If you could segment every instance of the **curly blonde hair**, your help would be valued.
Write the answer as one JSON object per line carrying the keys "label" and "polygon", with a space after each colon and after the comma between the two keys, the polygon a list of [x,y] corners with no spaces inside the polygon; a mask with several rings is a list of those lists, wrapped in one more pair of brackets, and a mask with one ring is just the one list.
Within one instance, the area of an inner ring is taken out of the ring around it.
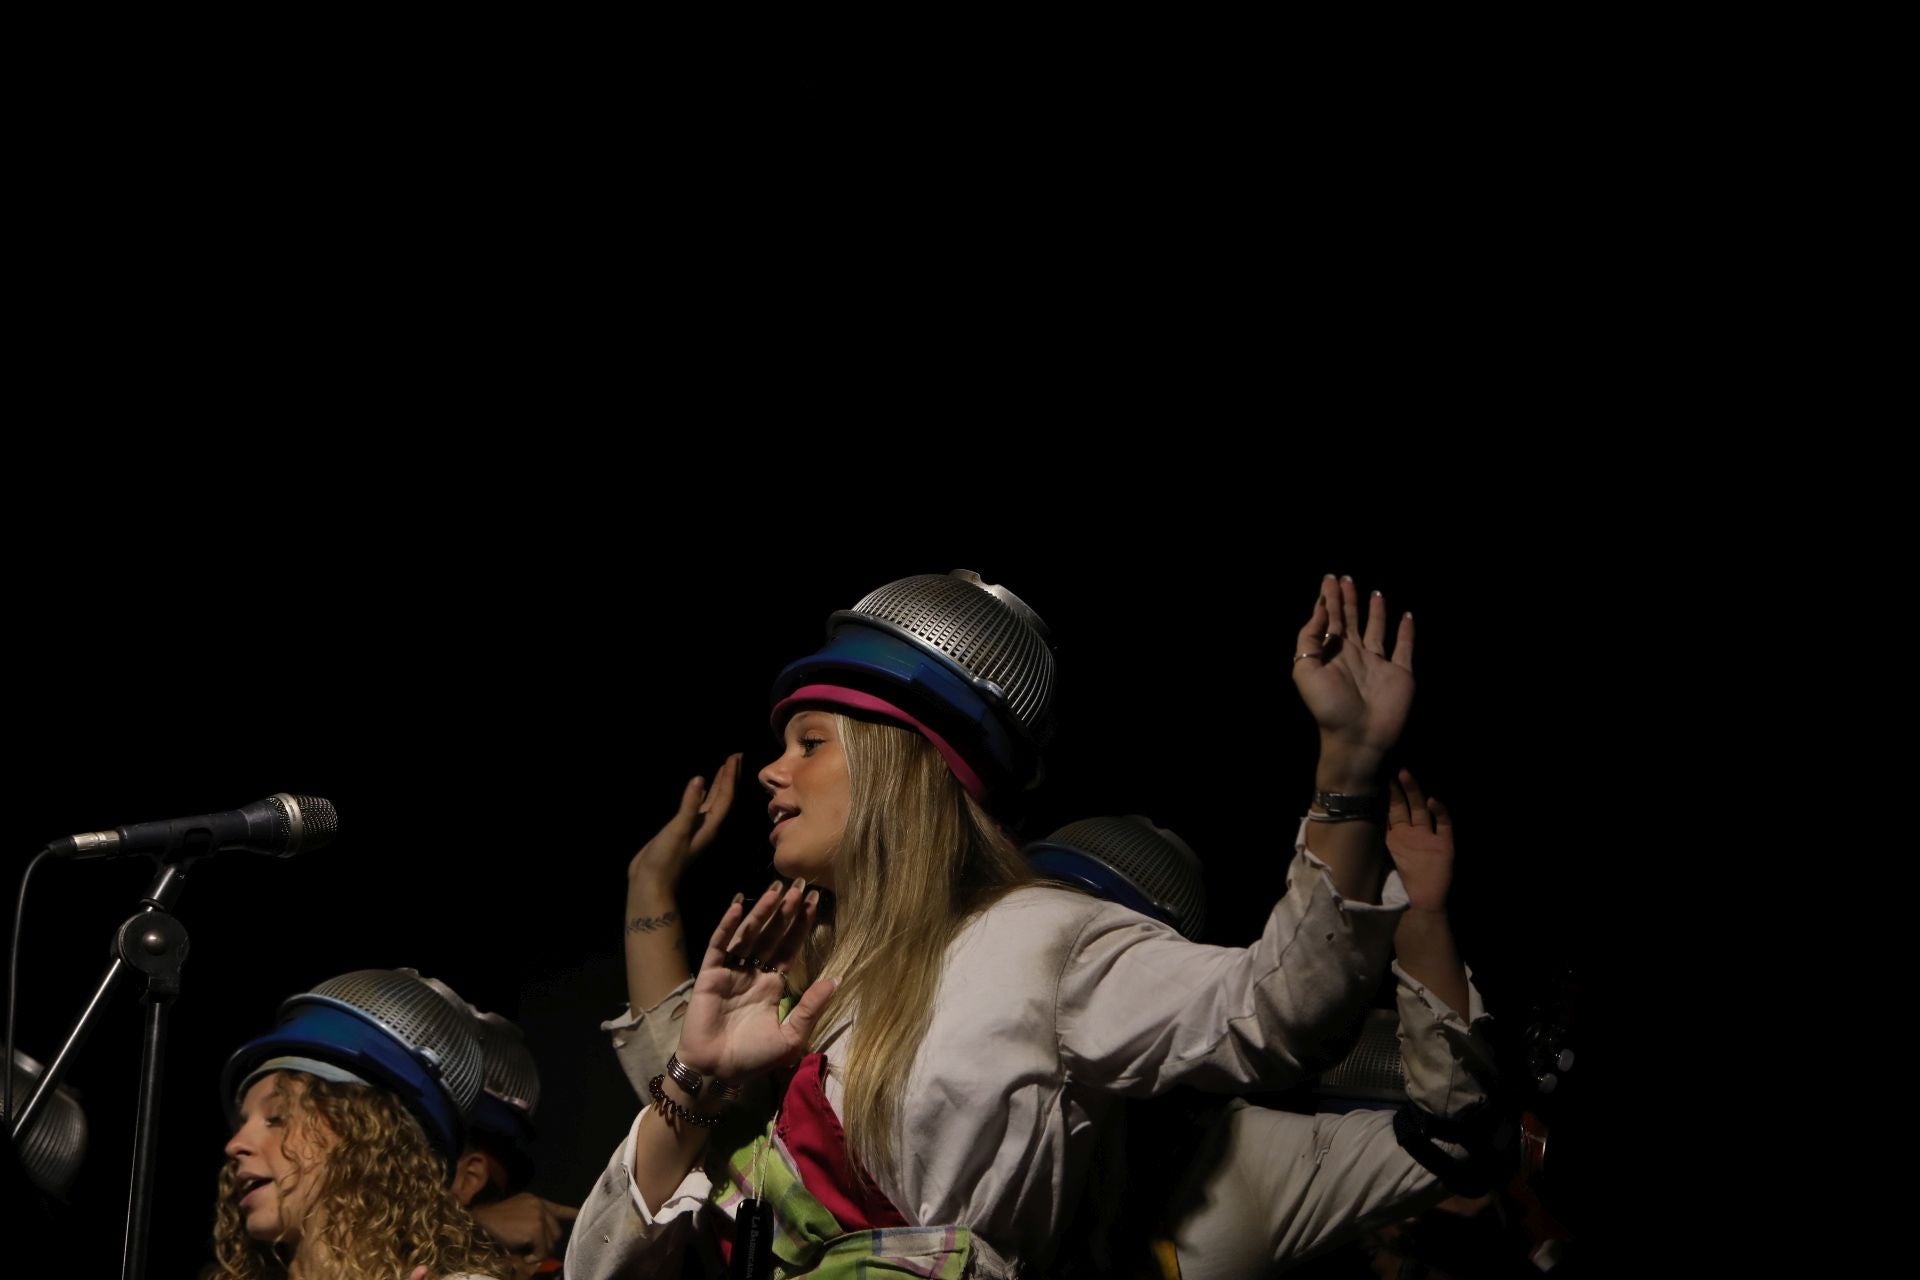
{"label": "curly blonde hair", "polygon": [[502,1277],[511,1275],[507,1257],[479,1228],[450,1192],[445,1159],[433,1148],[420,1125],[390,1092],[361,1085],[329,1083],[301,1071],[282,1071],[279,1086],[290,1123],[284,1150],[298,1177],[317,1177],[296,1246],[250,1239],[235,1197],[232,1161],[221,1170],[214,1230],[216,1264],[209,1274],[219,1280],[274,1280],[286,1276],[296,1253],[304,1276],[327,1280],[394,1280],[425,1264],[430,1278],[465,1272]]}

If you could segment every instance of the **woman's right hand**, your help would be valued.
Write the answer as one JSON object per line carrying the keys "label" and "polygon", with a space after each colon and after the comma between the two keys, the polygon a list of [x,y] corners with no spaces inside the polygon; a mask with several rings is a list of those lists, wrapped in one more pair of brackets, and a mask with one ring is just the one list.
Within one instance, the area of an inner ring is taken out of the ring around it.
{"label": "woman's right hand", "polygon": [[685,785],[677,813],[629,860],[624,937],[630,1015],[637,1016],[659,1004],[689,976],[677,897],[678,884],[687,865],[713,843],[731,805],[741,763],[740,753],[733,753],[716,771],[711,792],[697,776]]}
{"label": "woman's right hand", "polygon": [[824,978],[808,988],[783,1022],[778,1007],[787,989],[785,976],[815,924],[819,891],[807,889],[803,878],[784,890],[777,880],[748,909],[739,895],[721,919],[704,954],[683,1023],[677,1056],[689,1068],[733,1086],[799,1057],[838,982]]}
{"label": "woman's right hand", "polygon": [[699,776],[690,780],[684,789],[677,814],[629,861],[628,876],[630,889],[652,890],[671,898],[688,863],[712,844],[730,808],[742,760],[740,752],[730,755],[716,772],[710,793]]}

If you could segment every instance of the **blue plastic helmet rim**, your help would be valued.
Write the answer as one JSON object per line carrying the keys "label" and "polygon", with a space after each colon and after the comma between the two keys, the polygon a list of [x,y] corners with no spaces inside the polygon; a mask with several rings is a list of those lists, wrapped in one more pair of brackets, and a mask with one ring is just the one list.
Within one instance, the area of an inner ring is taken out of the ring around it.
{"label": "blue plastic helmet rim", "polygon": [[1025,782],[1030,771],[1021,763],[1035,754],[1017,743],[1006,716],[987,695],[930,652],[886,632],[859,625],[841,625],[820,651],[787,665],[773,683],[776,704],[795,689],[830,675],[853,676],[856,684],[877,680],[888,690],[908,689],[917,703],[939,709],[940,731],[964,727],[967,745],[984,749],[996,775]]}
{"label": "blue plastic helmet rim", "polygon": [[275,1030],[244,1045],[229,1059],[222,1076],[222,1090],[230,1116],[236,1108],[239,1082],[260,1063],[277,1056],[303,1056],[337,1064],[394,1093],[419,1121],[438,1152],[451,1164],[464,1148],[465,1126],[456,1105],[430,1068],[378,1023],[335,1004],[292,1003]]}
{"label": "blue plastic helmet rim", "polygon": [[1025,849],[1028,862],[1037,873],[1079,885],[1105,899],[1178,929],[1178,923],[1170,909],[1155,903],[1128,879],[1106,863],[1070,846],[1036,842]]}

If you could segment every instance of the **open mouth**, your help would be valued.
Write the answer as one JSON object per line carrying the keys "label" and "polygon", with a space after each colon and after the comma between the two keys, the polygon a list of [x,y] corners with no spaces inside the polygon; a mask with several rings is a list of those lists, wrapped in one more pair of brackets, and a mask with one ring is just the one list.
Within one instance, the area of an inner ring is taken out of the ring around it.
{"label": "open mouth", "polygon": [[236,1178],[234,1196],[243,1208],[250,1196],[264,1186],[271,1184],[273,1180],[269,1177],[256,1175]]}
{"label": "open mouth", "polygon": [[787,822],[798,815],[800,811],[794,807],[777,803],[769,806],[769,815],[773,822],[773,828],[769,838],[773,838]]}

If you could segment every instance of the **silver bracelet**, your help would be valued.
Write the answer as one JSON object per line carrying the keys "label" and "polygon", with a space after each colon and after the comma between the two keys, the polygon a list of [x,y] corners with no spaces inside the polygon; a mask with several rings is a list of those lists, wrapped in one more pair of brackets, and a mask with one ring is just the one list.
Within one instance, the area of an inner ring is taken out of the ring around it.
{"label": "silver bracelet", "polygon": [[705,1087],[711,1082],[712,1090],[710,1096],[715,1100],[724,1103],[736,1100],[743,1091],[743,1086],[725,1084],[716,1078],[710,1081],[679,1060],[676,1054],[670,1054],[665,1073],[684,1091],[697,1099]]}
{"label": "silver bracelet", "polygon": [[1312,806],[1306,816],[1309,821],[1328,823],[1351,821],[1384,822],[1386,810],[1386,797],[1377,793],[1369,795],[1316,790]]}

